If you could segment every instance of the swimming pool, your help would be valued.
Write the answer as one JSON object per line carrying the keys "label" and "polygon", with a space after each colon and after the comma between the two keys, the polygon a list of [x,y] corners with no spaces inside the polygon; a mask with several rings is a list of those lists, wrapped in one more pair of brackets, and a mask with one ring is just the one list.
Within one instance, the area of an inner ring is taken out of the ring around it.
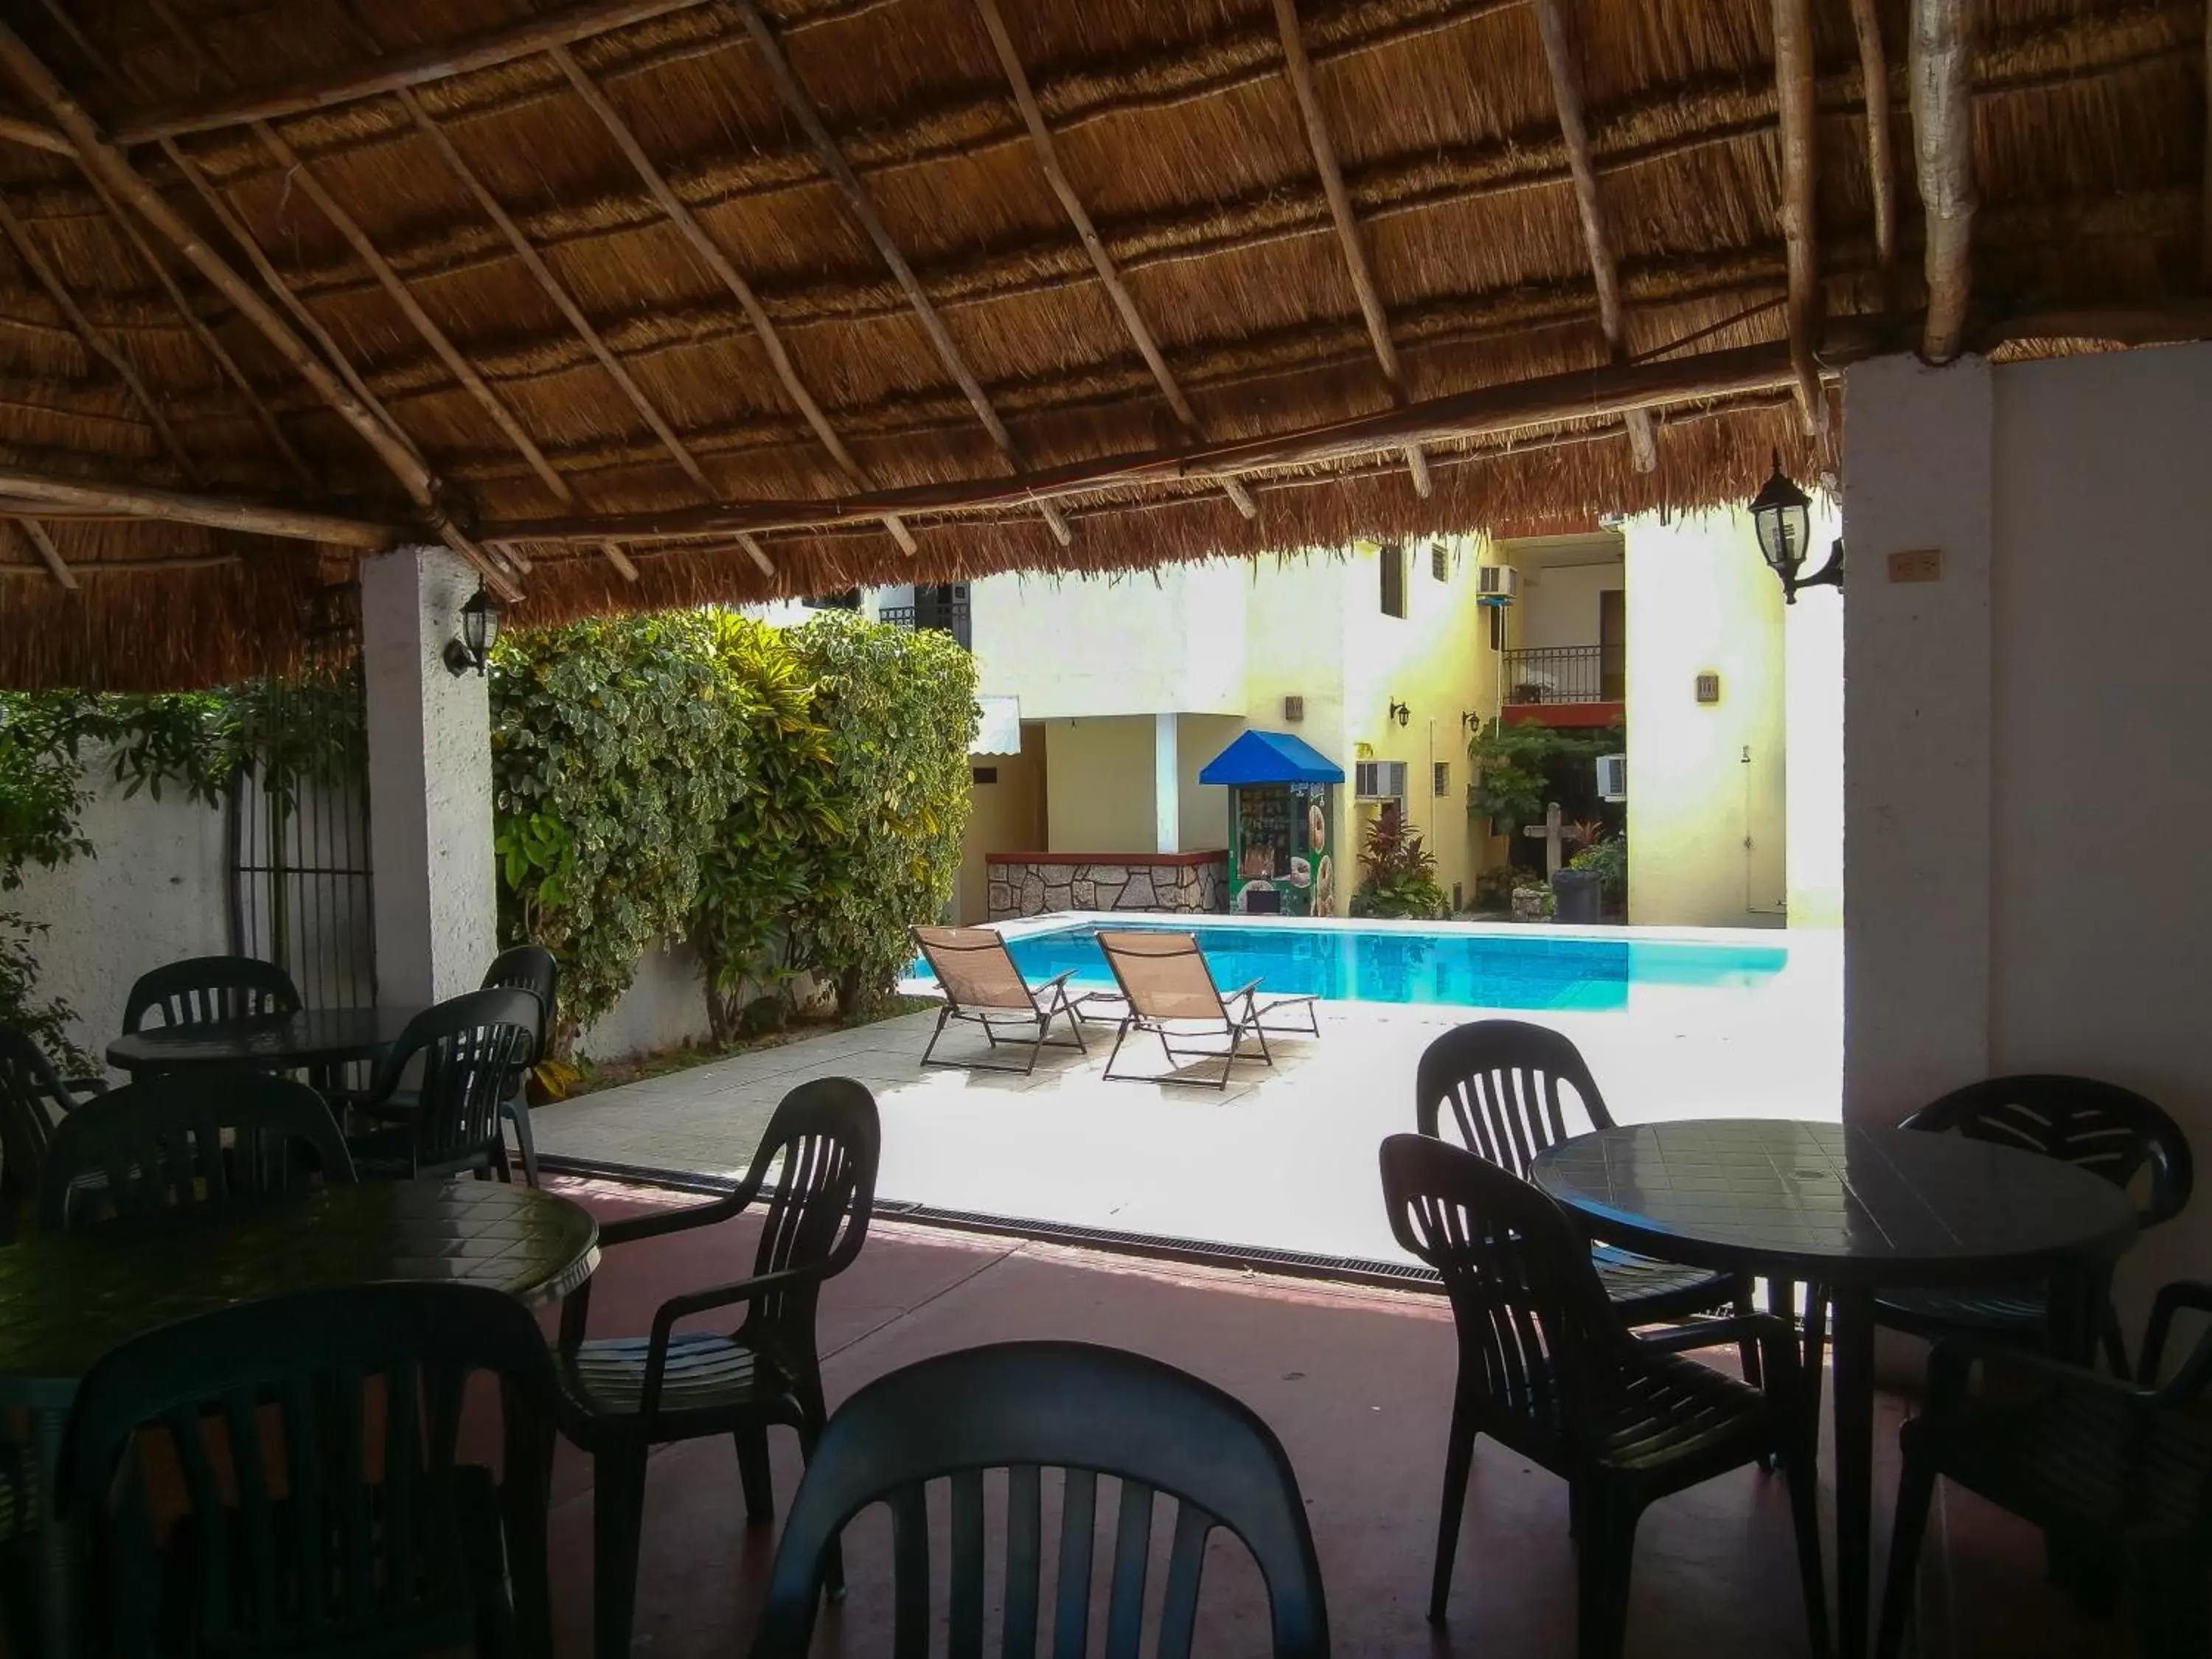
{"label": "swimming pool", "polygon": [[[1631,988],[1667,987],[1720,990],[1752,988],[1771,979],[1786,965],[1789,953],[1782,947],[1630,938],[1615,940],[1526,933],[1303,926],[1273,922],[1263,925],[1170,927],[1196,934],[1218,983],[1229,989],[1259,978],[1270,993],[1316,994],[1326,1000],[1447,1005],[1481,1008],[1596,1012],[1626,1007]],[[1032,984],[1073,969],[1078,988],[1111,989],[1113,979],[1096,940],[1097,924],[1085,922],[1026,934],[1010,942],[1012,956]],[[934,983],[925,963],[916,963],[913,977],[924,984]]]}

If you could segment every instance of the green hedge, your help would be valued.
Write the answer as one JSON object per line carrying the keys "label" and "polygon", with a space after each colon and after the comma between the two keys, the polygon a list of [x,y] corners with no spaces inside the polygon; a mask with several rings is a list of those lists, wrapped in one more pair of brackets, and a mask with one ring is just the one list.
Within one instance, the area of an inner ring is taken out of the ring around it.
{"label": "green hedge", "polygon": [[881,626],[836,611],[790,630],[724,612],[686,612],[510,634],[494,653],[492,736],[503,936],[541,939],[564,961],[564,1009],[572,1033],[614,1006],[646,951],[672,937],[692,941],[707,971],[709,1027],[725,1041],[748,1018],[747,988],[772,1018],[787,1013],[792,984],[809,972],[832,984],[848,1012],[889,989],[908,956],[905,927],[938,915],[953,890],[969,802],[967,749],[977,719],[973,661],[945,635]]}

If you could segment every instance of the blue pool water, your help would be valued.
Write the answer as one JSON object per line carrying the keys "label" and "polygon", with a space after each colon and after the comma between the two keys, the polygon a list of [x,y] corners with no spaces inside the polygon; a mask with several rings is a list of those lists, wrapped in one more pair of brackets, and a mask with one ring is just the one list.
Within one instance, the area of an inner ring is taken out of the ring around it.
{"label": "blue pool water", "polygon": [[[1269,993],[1316,994],[1328,1000],[1438,1004],[1498,1009],[1600,1011],[1626,1007],[1631,985],[1738,990],[1755,987],[1779,971],[1788,961],[1784,949],[1733,945],[1298,927],[1287,923],[1259,927],[1175,928],[1196,933],[1218,983],[1226,990],[1260,978]],[[1030,935],[1012,942],[1012,955],[1032,984],[1073,968],[1079,988],[1111,989],[1113,980],[1090,924]],[[927,963],[916,963],[915,978],[933,983]]]}

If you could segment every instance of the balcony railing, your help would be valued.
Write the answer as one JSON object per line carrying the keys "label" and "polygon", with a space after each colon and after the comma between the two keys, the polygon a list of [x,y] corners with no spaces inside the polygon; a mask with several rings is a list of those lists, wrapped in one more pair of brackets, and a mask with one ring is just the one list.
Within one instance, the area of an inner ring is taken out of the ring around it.
{"label": "balcony railing", "polygon": [[878,612],[879,621],[891,625],[919,629],[933,629],[949,633],[963,649],[972,650],[969,599],[964,591],[949,594],[933,593],[925,589],[919,591],[914,605],[882,607]]}
{"label": "balcony railing", "polygon": [[1609,702],[1625,699],[1625,649],[1620,646],[1592,645],[1508,650],[1503,653],[1504,701],[1508,705]]}

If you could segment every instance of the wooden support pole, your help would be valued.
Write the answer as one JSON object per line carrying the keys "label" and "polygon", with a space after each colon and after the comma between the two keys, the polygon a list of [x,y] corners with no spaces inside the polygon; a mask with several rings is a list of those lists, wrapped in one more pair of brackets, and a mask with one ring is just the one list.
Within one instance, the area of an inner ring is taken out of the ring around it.
{"label": "wooden support pole", "polygon": [[1814,61],[1809,0],[1772,0],[1782,178],[1782,226],[1785,245],[1789,295],[1788,324],[1801,416],[1808,433],[1817,433],[1826,425],[1826,403],[1815,365],[1826,307],[1819,264],[1816,212],[1817,128]]}
{"label": "wooden support pole", "polygon": [[[912,268],[890,234],[877,209],[791,68],[777,37],[753,0],[713,0],[717,13],[735,21],[748,33],[781,100],[804,132],[818,162],[845,198],[847,204],[892,274],[939,357],[997,447],[1018,474],[1024,465],[1015,442],[959,349]],[[1064,520],[1048,501],[1037,507],[1058,544],[1067,546],[1072,535]]]}
{"label": "wooden support pole", "polygon": [[[1193,407],[1170,369],[1157,341],[1060,161],[1057,146],[996,0],[975,1],[1048,185],[1072,223],[1093,267],[1128,333],[1179,423],[1195,440],[1204,436]],[[1220,486],[1243,517],[1255,518],[1257,510],[1248,492],[1234,478],[1223,478]]]}
{"label": "wooden support pole", "polygon": [[1970,0],[1913,0],[1908,76],[1919,189],[1923,205],[1927,307],[1922,354],[1930,363],[1946,363],[1960,353],[1972,290],[1971,234],[1978,202],[1972,169],[1972,18]]}
{"label": "wooden support pole", "polygon": [[416,532],[407,526],[380,524],[296,507],[167,490],[120,482],[63,477],[15,467],[0,466],[0,494],[16,501],[53,505],[57,516],[73,516],[70,509],[198,525],[371,550],[386,550]]}
{"label": "wooden support pole", "polygon": [[[708,269],[737,300],[783,389],[850,486],[865,487],[869,481],[799,376],[778,331],[749,282],[736,269],[645,151],[628,122],[565,46],[555,46],[548,54],[599,120],[655,201]],[[895,515],[884,519],[884,528],[908,556],[918,550],[910,534]],[[774,574],[772,563],[755,544],[745,550],[765,574]]]}
{"label": "wooden support pole", "polygon": [[1888,73],[1885,45],[1881,35],[1877,0],[1850,0],[1860,58],[1869,182],[1876,254],[1885,307],[1896,303],[1896,198],[1888,94]]}
{"label": "wooden support pole", "polygon": [[[1627,350],[1625,315],[1617,270],[1607,234],[1592,148],[1588,132],[1582,74],[1560,0],[1534,0],[1533,9],[1543,45],[1598,301],[1601,330],[1613,361],[1625,361]],[[1630,411],[1625,422],[1636,470],[1653,472],[1657,464],[1655,433],[1648,410]]]}
{"label": "wooden support pole", "polygon": [[238,273],[229,266],[134,168],[13,29],[0,21],[0,67],[5,67],[71,139],[82,164],[179,251],[294,366],[331,408],[356,428],[406,489],[435,534],[477,568],[495,593],[510,601],[520,599],[520,591],[446,514],[440,500],[442,486],[422,462],[353,394]]}
{"label": "wooden support pole", "polygon": [[88,352],[114,372],[142,410],[156,436],[189,483],[200,483],[201,472],[170,424],[161,404],[149,389],[128,358],[82,308],[21,218],[0,198],[0,228],[38,284],[48,294]]}
{"label": "wooden support pole", "polygon": [[24,518],[15,521],[56,582],[66,591],[78,591],[80,584],[48,532],[35,519]]}
{"label": "wooden support pole", "polygon": [[[1403,404],[1408,395],[1379,292],[1374,280],[1316,88],[1294,0],[1273,0],[1278,33],[1285,57],[1285,74],[1297,102],[1314,160],[1359,307],[1379,364],[1395,398]],[[1426,500],[1434,488],[1425,457],[1419,445],[1408,444],[1404,453],[1417,495]]]}

